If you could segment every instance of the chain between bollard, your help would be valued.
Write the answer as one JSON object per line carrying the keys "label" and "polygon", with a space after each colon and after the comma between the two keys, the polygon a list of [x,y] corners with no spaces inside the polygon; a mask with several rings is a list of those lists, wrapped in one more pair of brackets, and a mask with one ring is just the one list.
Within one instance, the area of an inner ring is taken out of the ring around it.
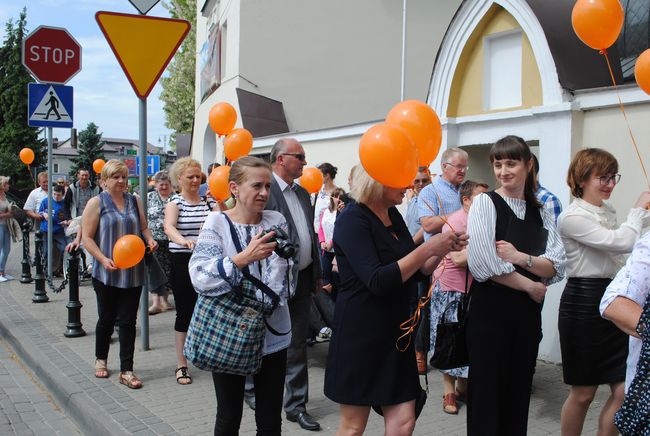
{"label": "chain between bollard", "polygon": [[[41,248],[42,257],[41,255],[41,266],[44,273],[46,283],[47,283],[50,290],[54,293],[60,293],[67,285],[69,281],[69,274],[66,275],[60,286],[56,287],[54,283],[52,275],[48,275],[47,261],[47,257]],[[34,267],[36,266],[36,256],[34,259],[28,258],[31,266]]]}

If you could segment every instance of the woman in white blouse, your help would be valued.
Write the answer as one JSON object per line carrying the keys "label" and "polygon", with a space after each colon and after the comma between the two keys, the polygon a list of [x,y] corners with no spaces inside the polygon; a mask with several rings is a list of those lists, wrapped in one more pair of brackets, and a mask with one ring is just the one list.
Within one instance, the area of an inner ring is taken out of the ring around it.
{"label": "woman in white blouse", "polygon": [[[267,320],[267,330],[263,348],[263,357],[260,371],[254,377],[256,402],[255,415],[258,434],[281,435],[281,417],[287,354],[286,350],[291,340],[291,324],[287,302],[292,287],[290,273],[293,262],[280,257],[274,251],[277,244],[272,241],[274,231],[261,236],[262,231],[277,225],[288,233],[288,226],[284,217],[278,212],[264,209],[268,200],[271,186],[271,169],[268,163],[256,157],[245,156],[232,163],[229,179],[230,189],[236,200],[235,207],[223,213],[211,213],[206,220],[200,234],[189,264],[193,287],[202,295],[217,297],[232,291],[233,287],[241,284],[243,278],[242,269],[248,266],[251,275],[259,279],[280,297],[280,303]],[[214,435],[238,435],[242,415],[244,392],[245,376],[212,372],[217,402],[217,414]],[[243,250],[238,253],[233,242],[228,219],[232,222]],[[255,295],[258,300],[268,300],[259,289]],[[268,325],[277,332],[290,332],[277,336],[269,331]]]}
{"label": "woman in white blouse", "polygon": [[591,148],[578,151],[569,168],[567,180],[575,199],[558,219],[558,229],[566,249],[568,281],[561,298],[558,323],[563,365],[564,383],[571,385],[569,395],[562,408],[561,425],[563,435],[581,435],[586,414],[600,384],[609,384],[611,393],[601,412],[598,435],[618,435],[612,418],[623,402],[623,384],[625,377],[625,363],[628,352],[628,338],[614,324],[600,316],[599,305],[606,288],[624,261],[622,255],[630,252],[641,233],[642,226],[650,217],[650,213],[644,209],[650,201],[650,193],[643,193],[628,214],[626,221],[619,227],[616,222],[616,212],[607,202],[620,179],[617,160],[605,150]]}
{"label": "woman in white blouse", "polygon": [[469,211],[467,231],[470,237],[468,249],[468,265],[474,281],[470,290],[470,302],[466,323],[469,358],[468,414],[468,435],[526,435],[531,386],[541,329],[541,307],[548,285],[563,278],[565,256],[552,213],[542,208],[534,195],[535,177],[530,149],[523,139],[515,136],[507,136],[494,144],[490,152],[490,160],[500,189],[476,196]]}

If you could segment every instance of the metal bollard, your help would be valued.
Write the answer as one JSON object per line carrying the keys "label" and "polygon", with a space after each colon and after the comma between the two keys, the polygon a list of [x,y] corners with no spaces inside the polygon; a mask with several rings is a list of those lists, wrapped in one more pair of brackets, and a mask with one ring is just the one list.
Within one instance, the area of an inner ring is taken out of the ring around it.
{"label": "metal bollard", "polygon": [[20,282],[25,284],[27,283],[31,283],[33,280],[31,273],[30,256],[30,249],[29,245],[30,241],[30,231],[32,226],[30,218],[26,218],[21,227],[23,235],[23,257],[21,262],[22,266],[22,272]]}
{"label": "metal bollard", "polygon": [[79,254],[78,250],[73,250],[70,254],[68,270],[69,286],[69,300],[66,306],[68,310],[68,321],[64,335],[66,337],[80,337],[86,334],[82,327],[80,312],[82,307],[83,307],[79,300]]}
{"label": "metal bollard", "polygon": [[35,285],[34,294],[32,300],[33,303],[44,303],[49,301],[45,288],[45,273],[43,269],[43,264],[42,260],[43,254],[43,233],[39,231],[35,233]]}

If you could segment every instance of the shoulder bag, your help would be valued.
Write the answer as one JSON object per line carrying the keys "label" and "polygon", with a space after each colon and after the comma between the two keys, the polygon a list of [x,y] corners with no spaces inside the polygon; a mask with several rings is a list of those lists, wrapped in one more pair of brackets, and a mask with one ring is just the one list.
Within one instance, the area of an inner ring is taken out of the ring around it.
{"label": "shoulder bag", "polygon": [[643,312],[636,329],[643,342],[635,376],[625,396],[621,409],[615,414],[614,421],[615,425],[623,436],[627,436],[650,435],[650,316],[650,297],[646,299]]}
{"label": "shoulder bag", "polygon": [[[290,330],[284,333],[276,332],[265,319],[272,314],[280,302],[279,296],[260,280],[250,274],[248,266],[241,269],[244,277],[240,285],[229,292],[218,296],[199,295],[192,317],[184,347],[184,355],[197,367],[204,370],[237,375],[255,375],[261,368],[263,346],[267,328],[275,336],[283,336],[289,334]],[[238,253],[243,250],[232,221],[224,214],[230,228],[231,236]],[[271,304],[255,299],[257,287],[271,300]],[[220,263],[218,267],[222,277],[227,276]]]}
{"label": "shoulder bag", "polygon": [[[450,302],[441,313],[438,325],[436,327],[436,341],[433,355],[430,361],[431,365],[435,368],[445,370],[463,367],[469,365],[469,360],[465,337],[465,315],[469,299],[468,278],[469,272],[467,268],[465,283],[465,292],[460,301]],[[457,321],[447,321],[447,313],[454,308],[457,310]]]}

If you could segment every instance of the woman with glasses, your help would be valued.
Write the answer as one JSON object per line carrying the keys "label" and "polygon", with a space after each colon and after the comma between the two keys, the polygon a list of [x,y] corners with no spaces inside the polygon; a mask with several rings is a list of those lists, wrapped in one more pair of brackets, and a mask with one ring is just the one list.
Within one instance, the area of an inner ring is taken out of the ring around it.
{"label": "woman with glasses", "polygon": [[640,237],[642,227],[650,222],[650,213],[645,209],[650,202],[650,192],[643,192],[629,212],[625,222],[618,227],[614,208],[606,203],[620,179],[617,161],[613,155],[603,149],[589,148],[578,152],[569,166],[567,181],[575,199],[559,217],[558,228],[566,250],[568,280],[560,302],[558,323],[563,366],[564,383],[571,385],[569,395],[562,408],[561,427],[563,436],[581,434],[586,414],[599,385],[608,383],[611,393],[600,414],[598,435],[618,435],[612,418],[622,404],[628,347],[628,337],[611,322],[600,317],[599,304],[606,288],[625,260],[623,255],[630,253],[635,243]]}

